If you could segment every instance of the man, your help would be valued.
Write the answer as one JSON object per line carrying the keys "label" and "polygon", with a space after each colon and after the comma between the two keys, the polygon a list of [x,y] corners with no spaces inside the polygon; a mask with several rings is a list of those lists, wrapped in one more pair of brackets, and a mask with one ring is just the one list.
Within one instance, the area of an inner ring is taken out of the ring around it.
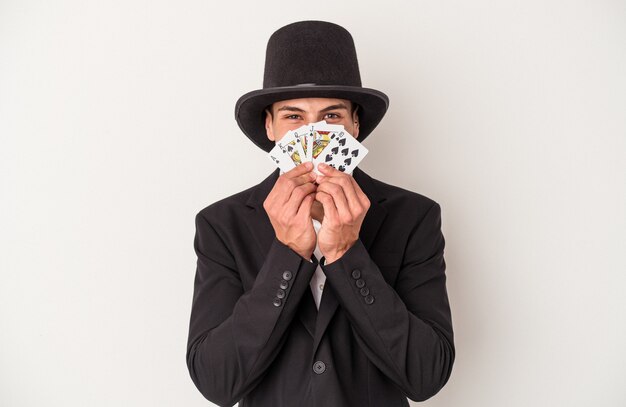
{"label": "man", "polygon": [[[332,168],[320,166],[321,176],[316,176],[309,162],[284,173],[277,169],[259,184],[207,206],[197,214],[194,247],[198,256],[186,358],[191,379],[208,400],[225,407],[240,402],[240,406],[408,406],[407,398],[423,401],[438,392],[449,379],[455,355],[451,317],[445,283],[444,238],[441,231],[441,207],[428,197],[376,180],[357,167],[351,175]],[[336,24],[318,21],[304,21],[284,26],[273,34],[268,42],[263,89],[244,94],[236,104],[236,120],[246,136],[267,153],[288,130],[321,120],[344,126],[353,137],[364,141],[387,111],[388,99],[382,92],[362,87],[352,35]]]}

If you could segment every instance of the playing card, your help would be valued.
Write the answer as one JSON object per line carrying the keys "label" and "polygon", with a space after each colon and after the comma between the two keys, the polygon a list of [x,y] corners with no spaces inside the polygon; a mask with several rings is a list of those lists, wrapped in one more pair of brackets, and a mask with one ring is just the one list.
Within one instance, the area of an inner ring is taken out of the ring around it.
{"label": "playing card", "polygon": [[280,168],[281,171],[286,172],[296,167],[296,165],[291,158],[284,154],[283,154],[282,150],[278,144],[276,144],[269,153],[268,156],[273,163]]}
{"label": "playing card", "polygon": [[321,121],[308,124],[314,129],[318,128],[322,128],[326,130],[337,131],[344,130],[344,125],[329,124],[324,120]]}
{"label": "playing card", "polygon": [[317,164],[323,162],[339,170],[351,175],[354,169],[368,153],[368,149],[359,142],[345,130],[334,134],[325,148],[321,152],[314,161],[314,167],[317,173],[322,174],[317,169]]}
{"label": "playing card", "polygon": [[297,129],[293,130],[294,136],[300,140],[299,147],[300,151],[302,154],[301,159],[301,163],[308,162],[306,161],[311,161],[310,154],[310,148],[311,140],[310,134],[309,125],[304,125]]}
{"label": "playing card", "polygon": [[302,160],[304,156],[302,149],[302,143],[301,141],[302,135],[291,130],[289,130],[276,144],[282,153],[284,157],[288,157],[293,162],[294,166],[302,164],[303,162]]}
{"label": "playing card", "polygon": [[[333,126],[327,124],[326,121],[319,121],[321,122],[309,123],[307,127],[308,131],[307,138],[307,149],[306,153],[308,159],[312,161],[319,153],[323,148],[321,148],[319,138],[322,136],[316,132],[318,129],[322,129],[322,131],[329,131]],[[343,126],[334,125],[338,128],[343,129]],[[317,148],[316,145],[316,138],[317,140]]]}
{"label": "playing card", "polygon": [[352,174],[353,170],[362,160],[369,151],[340,125],[329,124],[324,121],[314,123],[310,123],[297,129],[288,131],[270,152],[268,156],[282,171],[286,172],[307,161],[312,161],[314,165],[314,171],[319,175],[324,175],[316,168],[321,161],[345,173]]}
{"label": "playing card", "polygon": [[310,135],[312,141],[310,151],[311,149],[311,159],[314,163],[314,169],[319,173],[317,170],[318,157],[334,138],[340,138],[345,136],[344,126],[340,125],[330,125],[323,121],[321,122],[315,123],[310,126],[311,130]]}

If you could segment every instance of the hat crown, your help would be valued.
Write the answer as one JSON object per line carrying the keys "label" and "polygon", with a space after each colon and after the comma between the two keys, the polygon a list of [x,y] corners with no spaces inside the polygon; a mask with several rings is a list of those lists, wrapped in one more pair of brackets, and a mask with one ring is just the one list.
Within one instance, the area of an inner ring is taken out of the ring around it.
{"label": "hat crown", "polygon": [[284,26],[274,32],[268,41],[266,53],[263,88],[269,88],[300,85],[304,84],[327,85],[362,86],[355,47],[352,36],[345,28],[333,23],[321,21],[301,21]]}

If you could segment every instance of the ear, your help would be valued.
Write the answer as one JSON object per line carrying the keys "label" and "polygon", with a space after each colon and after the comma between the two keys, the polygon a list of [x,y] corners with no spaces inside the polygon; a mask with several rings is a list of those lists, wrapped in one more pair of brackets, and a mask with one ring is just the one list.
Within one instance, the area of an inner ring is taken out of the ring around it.
{"label": "ear", "polygon": [[265,111],[265,127],[267,136],[269,140],[274,141],[275,141],[275,138],[273,133],[272,122],[273,119],[270,110],[266,108]]}
{"label": "ear", "polygon": [[353,136],[356,140],[358,138],[359,130],[359,120],[358,111],[360,107],[358,104],[355,104],[352,116],[353,124],[354,124],[353,129]]}

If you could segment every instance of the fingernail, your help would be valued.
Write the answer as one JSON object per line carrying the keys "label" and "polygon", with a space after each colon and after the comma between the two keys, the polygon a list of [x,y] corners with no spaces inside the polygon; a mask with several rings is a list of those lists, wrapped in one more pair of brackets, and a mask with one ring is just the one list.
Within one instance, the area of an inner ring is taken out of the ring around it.
{"label": "fingernail", "polygon": [[327,166],[328,165],[324,163],[320,163],[318,166],[322,168],[326,168]]}
{"label": "fingernail", "polygon": [[310,174],[311,179],[316,179],[317,176],[316,173],[312,172]]}
{"label": "fingernail", "polygon": [[311,168],[312,166],[312,162],[309,161],[305,163],[306,167],[307,168]]}

